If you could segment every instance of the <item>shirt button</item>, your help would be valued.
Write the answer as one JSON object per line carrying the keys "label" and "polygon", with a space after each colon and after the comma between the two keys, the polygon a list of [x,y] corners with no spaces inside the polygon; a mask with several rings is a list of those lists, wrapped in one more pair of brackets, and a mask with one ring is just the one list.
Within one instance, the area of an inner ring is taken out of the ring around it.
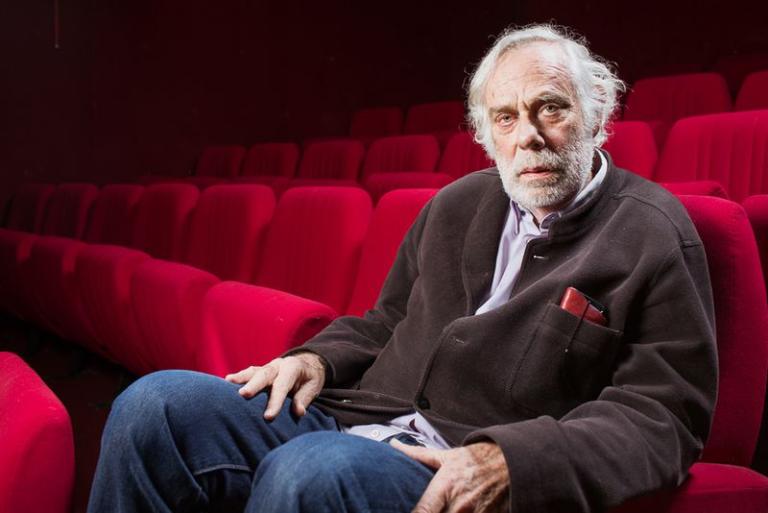
{"label": "shirt button", "polygon": [[370,438],[376,439],[377,438],[380,436],[380,431],[375,429],[370,433]]}
{"label": "shirt button", "polygon": [[425,397],[421,397],[420,399],[419,397],[417,404],[420,409],[428,409],[430,408],[430,404],[429,400]]}

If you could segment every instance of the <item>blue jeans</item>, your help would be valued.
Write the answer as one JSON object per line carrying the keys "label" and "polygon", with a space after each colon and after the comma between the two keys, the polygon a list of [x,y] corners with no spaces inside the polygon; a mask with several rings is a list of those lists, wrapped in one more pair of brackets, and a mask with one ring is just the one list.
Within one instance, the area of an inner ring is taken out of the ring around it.
{"label": "blue jeans", "polygon": [[433,471],[386,444],[339,432],[336,421],[312,405],[301,419],[291,414],[289,398],[276,419],[268,423],[263,417],[267,396],[263,393],[247,401],[236,392],[239,387],[213,376],[187,371],[163,371],[140,378],[117,398],[106,424],[88,508],[89,513],[240,511],[266,513],[410,512],[433,476]]}

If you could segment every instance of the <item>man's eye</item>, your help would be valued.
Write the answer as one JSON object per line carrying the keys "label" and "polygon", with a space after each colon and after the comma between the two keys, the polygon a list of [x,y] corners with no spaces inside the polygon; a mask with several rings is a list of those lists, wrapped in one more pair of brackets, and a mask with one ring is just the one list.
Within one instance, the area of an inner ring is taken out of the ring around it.
{"label": "man's eye", "polygon": [[553,114],[557,113],[560,109],[560,106],[555,104],[546,104],[543,108],[542,110],[547,114]]}
{"label": "man's eye", "polygon": [[506,126],[514,122],[514,117],[510,114],[501,114],[497,116],[497,123],[501,125]]}

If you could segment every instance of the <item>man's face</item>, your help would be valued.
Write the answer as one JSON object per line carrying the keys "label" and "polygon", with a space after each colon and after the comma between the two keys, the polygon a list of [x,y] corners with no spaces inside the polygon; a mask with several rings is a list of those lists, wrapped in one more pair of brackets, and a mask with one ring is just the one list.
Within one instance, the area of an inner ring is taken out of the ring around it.
{"label": "man's face", "polygon": [[523,206],[533,210],[537,218],[563,207],[590,180],[593,154],[593,137],[584,122],[584,118],[562,48],[550,43],[531,43],[520,48],[509,50],[499,61],[486,86],[485,96],[496,153],[495,157],[505,191],[514,200]]}

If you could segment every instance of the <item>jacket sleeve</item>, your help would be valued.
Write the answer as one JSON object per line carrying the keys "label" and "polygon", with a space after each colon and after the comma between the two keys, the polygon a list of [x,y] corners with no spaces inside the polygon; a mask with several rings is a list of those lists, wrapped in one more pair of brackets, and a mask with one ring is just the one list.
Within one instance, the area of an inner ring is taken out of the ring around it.
{"label": "jacket sleeve", "polygon": [[710,428],[717,387],[717,363],[712,296],[704,251],[700,242],[684,242],[660,263],[625,330],[622,352],[609,386],[603,389],[596,400],[581,404],[560,419],[544,416],[518,423],[487,427],[468,434],[463,444],[491,439],[502,448],[510,473],[510,504],[512,512],[591,512],[617,505],[627,499],[665,487],[678,485],[685,479],[688,469],[699,456]]}
{"label": "jacket sleeve", "polygon": [[396,258],[388,274],[374,308],[367,311],[363,317],[343,316],[336,319],[321,332],[301,346],[287,352],[285,356],[298,352],[312,352],[322,357],[326,365],[326,387],[335,388],[350,386],[358,381],[391,337],[396,325],[405,317],[411,289],[418,276],[417,258],[419,242],[426,223],[431,205],[431,201],[424,207],[404,238],[398,250]]}

